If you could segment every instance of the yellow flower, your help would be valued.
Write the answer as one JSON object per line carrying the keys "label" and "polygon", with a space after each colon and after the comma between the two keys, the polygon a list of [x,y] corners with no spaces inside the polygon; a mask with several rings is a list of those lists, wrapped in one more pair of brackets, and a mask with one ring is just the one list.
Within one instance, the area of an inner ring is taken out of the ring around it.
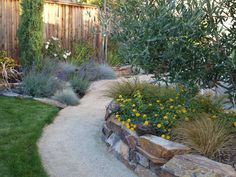
{"label": "yellow flower", "polygon": [[152,104],[149,104],[149,106],[152,106]]}
{"label": "yellow flower", "polygon": [[157,114],[153,115],[156,117],[159,115]]}
{"label": "yellow flower", "polygon": [[122,121],[122,125],[125,125],[125,121]]}
{"label": "yellow flower", "polygon": [[169,140],[170,138],[169,134],[167,137],[166,135],[166,139]]}
{"label": "yellow flower", "polygon": [[119,95],[119,98],[122,99],[123,98],[122,95]]}
{"label": "yellow flower", "polygon": [[127,119],[127,122],[130,123],[132,121],[129,119]]}
{"label": "yellow flower", "polygon": [[163,134],[160,136],[165,139],[165,135]]}
{"label": "yellow flower", "polygon": [[170,109],[173,109],[174,107],[175,106],[170,106]]}
{"label": "yellow flower", "polygon": [[233,121],[233,126],[236,127],[236,120],[234,123]]}
{"label": "yellow flower", "polygon": [[118,119],[120,117],[117,113],[116,118]]}
{"label": "yellow flower", "polygon": [[132,107],[135,107],[137,105],[133,104]]}
{"label": "yellow flower", "polygon": [[119,100],[121,99],[116,99],[117,102],[121,101]]}
{"label": "yellow flower", "polygon": [[134,123],[133,128],[136,128],[136,125]]}
{"label": "yellow flower", "polygon": [[167,118],[168,120],[168,116],[166,115],[162,118],[166,120]]}
{"label": "yellow flower", "polygon": [[184,108],[180,111],[182,111],[182,113],[187,113],[187,112],[186,108]]}
{"label": "yellow flower", "polygon": [[161,110],[164,110],[164,107],[160,107]]}
{"label": "yellow flower", "polygon": [[214,119],[218,117],[215,115],[212,116],[213,120]]}
{"label": "yellow flower", "polygon": [[116,119],[120,122],[121,119],[120,118]]}
{"label": "yellow flower", "polygon": [[134,128],[130,128],[131,131],[134,131]]}
{"label": "yellow flower", "polygon": [[169,100],[170,102],[174,102],[174,99],[170,98]]}
{"label": "yellow flower", "polygon": [[136,116],[139,117],[140,115],[140,113],[136,113]]}
{"label": "yellow flower", "polygon": [[146,120],[143,124],[144,126],[145,124],[145,126],[149,124],[148,120],[147,122]]}
{"label": "yellow flower", "polygon": [[187,117],[185,117],[185,121],[189,121],[189,118]]}
{"label": "yellow flower", "polygon": [[137,112],[137,110],[135,109],[131,110],[134,112]]}
{"label": "yellow flower", "polygon": [[147,115],[145,114],[144,113],[143,118],[147,118]]}
{"label": "yellow flower", "polygon": [[161,128],[161,124],[157,124],[157,128]]}
{"label": "yellow flower", "polygon": [[156,100],[157,103],[160,103],[160,100]]}
{"label": "yellow flower", "polygon": [[129,129],[130,129],[130,125],[126,125],[126,128]]}

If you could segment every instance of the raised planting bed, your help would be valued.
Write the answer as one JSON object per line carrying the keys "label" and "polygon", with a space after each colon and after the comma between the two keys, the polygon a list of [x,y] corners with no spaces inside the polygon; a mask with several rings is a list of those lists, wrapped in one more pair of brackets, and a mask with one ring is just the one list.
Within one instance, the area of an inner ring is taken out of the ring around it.
{"label": "raised planting bed", "polygon": [[110,151],[114,153],[116,157],[127,165],[131,169],[140,176],[147,177],[159,176],[160,177],[193,177],[191,176],[199,177],[197,176],[206,177],[235,177],[236,173],[232,166],[220,163],[199,155],[190,154],[190,148],[182,144],[178,143],[150,134],[138,130],[143,130],[139,127],[135,131],[130,128],[129,129],[119,121],[115,113],[119,106],[112,101],[107,108],[104,125],[102,130],[103,134],[103,139],[109,148]]}

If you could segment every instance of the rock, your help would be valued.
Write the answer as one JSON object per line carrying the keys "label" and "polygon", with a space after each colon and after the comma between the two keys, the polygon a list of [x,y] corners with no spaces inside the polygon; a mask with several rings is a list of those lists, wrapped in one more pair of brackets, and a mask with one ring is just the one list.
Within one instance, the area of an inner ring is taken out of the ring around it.
{"label": "rock", "polygon": [[137,176],[144,177],[157,177],[157,175],[150,170],[141,166],[142,165],[138,165],[135,170],[135,172],[139,175]]}
{"label": "rock", "polygon": [[113,113],[118,111],[119,109],[119,104],[114,101],[112,101],[107,107],[106,111],[105,120],[106,122],[113,114]]}
{"label": "rock", "polygon": [[150,154],[144,150],[140,147],[137,147],[137,150],[147,158],[154,164],[160,166],[166,163],[168,160],[164,159],[165,158],[156,157]]}
{"label": "rock", "polygon": [[168,173],[174,175],[178,177],[236,177],[236,173],[235,171],[230,165],[226,165],[209,159],[205,157],[197,155],[186,154],[184,155],[177,155],[168,162],[162,167],[163,170]]}
{"label": "rock", "polygon": [[118,155],[122,158],[122,160],[128,161],[129,157],[129,147],[121,140],[120,140],[114,145],[113,149],[117,154]]}
{"label": "rock", "polygon": [[102,130],[102,132],[106,139],[112,134],[112,131],[108,128],[106,124],[104,124]]}
{"label": "rock", "polygon": [[64,104],[59,102],[59,101],[54,100],[46,98],[33,98],[34,100],[47,104],[54,106],[58,108],[63,109],[66,107],[68,106]]}
{"label": "rock", "polygon": [[151,155],[158,158],[170,159],[175,155],[179,155],[183,154],[188,153],[190,149],[187,147],[181,144],[170,141],[153,135],[144,135],[146,136],[141,136],[139,139],[139,143],[142,150],[150,155]]}
{"label": "rock", "polygon": [[20,96],[20,95],[14,92],[8,91],[4,91],[0,93],[2,94],[0,95],[11,97],[16,97]]}
{"label": "rock", "polygon": [[121,128],[121,138],[131,149],[135,149],[138,144],[138,136],[136,132],[134,131],[132,131],[123,126]]}
{"label": "rock", "polygon": [[146,168],[150,167],[149,166],[149,161],[146,157],[141,154],[137,152],[136,154],[136,158],[139,164]]}
{"label": "rock", "polygon": [[109,129],[114,132],[118,134],[119,136],[121,133],[121,129],[122,125],[121,122],[120,122],[116,119],[115,115],[113,115],[109,118],[110,119],[106,121],[106,124]]}
{"label": "rock", "polygon": [[156,133],[154,128],[153,127],[149,125],[150,126],[145,126],[141,124],[138,124],[136,128],[136,131],[139,137],[140,136],[147,135],[148,134],[155,135],[155,133]]}
{"label": "rock", "polygon": [[113,133],[112,133],[105,142],[106,142],[108,146],[114,147],[114,146],[120,139],[120,138],[117,134]]}

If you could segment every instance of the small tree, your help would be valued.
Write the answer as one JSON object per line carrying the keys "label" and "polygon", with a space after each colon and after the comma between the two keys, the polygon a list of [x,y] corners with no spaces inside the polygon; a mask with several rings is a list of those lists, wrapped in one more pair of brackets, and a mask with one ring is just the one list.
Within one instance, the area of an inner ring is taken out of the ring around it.
{"label": "small tree", "polygon": [[22,12],[21,18],[18,31],[17,34],[19,40],[20,50],[20,61],[23,66],[23,67],[28,68],[34,65],[38,67],[40,66],[41,56],[42,58],[43,37],[43,21],[42,17],[44,1],[42,0],[22,0],[21,4]]}

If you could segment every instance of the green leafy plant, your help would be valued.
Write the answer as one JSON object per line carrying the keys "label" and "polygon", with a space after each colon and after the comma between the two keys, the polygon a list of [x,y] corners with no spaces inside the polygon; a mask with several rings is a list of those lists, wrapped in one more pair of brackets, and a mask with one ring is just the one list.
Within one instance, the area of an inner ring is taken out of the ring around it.
{"label": "green leafy plant", "polygon": [[33,64],[38,67],[41,65],[42,54],[43,42],[43,20],[42,16],[44,1],[42,0],[33,1],[31,0],[22,0],[21,4],[22,12],[21,18],[17,34],[19,40],[20,52],[20,60],[23,67],[30,69],[30,68]]}
{"label": "green leafy plant", "polygon": [[118,66],[122,64],[122,59],[120,55],[119,57],[118,46],[115,42],[110,42],[108,47],[107,62],[109,65],[114,67]]}
{"label": "green leafy plant", "polygon": [[[113,26],[117,27],[113,34],[113,38],[117,40],[120,44],[120,48],[121,54],[126,63],[139,66],[149,73],[153,73],[158,81],[163,81],[168,84],[173,83],[179,83],[187,87],[186,93],[196,86],[200,88],[211,88],[217,86],[225,87],[232,103],[234,103],[235,92],[236,88],[235,79],[235,37],[235,18],[234,11],[236,3],[232,0],[223,1],[213,0],[209,0],[199,1],[195,0],[177,1],[177,2],[162,0],[146,1],[142,3],[138,0],[123,1],[115,8],[114,15],[114,22]],[[226,27],[225,20],[231,20],[232,25]]]}
{"label": "green leafy plant", "polygon": [[70,57],[71,53],[72,52],[66,51],[62,48],[61,43],[58,38],[54,37],[51,37],[45,44],[44,51],[43,49],[44,53],[44,57],[50,57],[51,59],[62,60],[66,61],[69,57]]}
{"label": "green leafy plant", "polygon": [[79,103],[79,99],[75,93],[72,88],[65,88],[65,89],[58,91],[57,91],[53,97],[56,100],[65,104],[70,105],[78,105]]}
{"label": "green leafy plant", "polygon": [[74,74],[71,76],[69,81],[72,87],[76,94],[78,94],[80,97],[84,95],[89,87],[90,86],[90,82],[86,79],[85,78],[81,78],[78,74]]}
{"label": "green leafy plant", "polygon": [[174,130],[174,132],[181,141],[181,142],[185,144],[189,147],[195,150],[199,153],[210,158],[212,158],[216,152],[223,148],[230,139],[230,135],[229,132],[222,121],[212,120],[209,115],[208,115],[200,114],[202,115],[197,115],[201,118],[196,118],[194,121],[182,123],[177,126]]}
{"label": "green leafy plant", "polygon": [[85,62],[88,62],[92,56],[93,57],[95,55],[95,51],[92,46],[88,43],[84,41],[76,41],[78,42],[74,42],[73,48],[72,55],[69,60],[72,64],[80,65]]}

